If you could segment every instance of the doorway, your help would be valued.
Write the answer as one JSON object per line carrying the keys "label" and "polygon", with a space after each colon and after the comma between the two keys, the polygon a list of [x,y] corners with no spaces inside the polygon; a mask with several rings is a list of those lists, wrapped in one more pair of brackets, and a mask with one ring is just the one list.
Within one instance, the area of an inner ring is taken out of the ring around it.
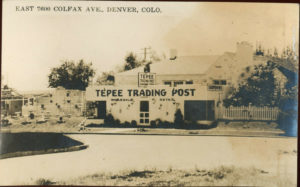
{"label": "doorway", "polygon": [[96,101],[97,117],[99,119],[104,119],[106,116],[106,101]]}
{"label": "doorway", "polygon": [[149,125],[150,121],[149,123],[149,101],[140,101],[140,124],[143,125]]}
{"label": "doorway", "polygon": [[204,120],[214,120],[215,118],[215,104],[214,100],[206,100],[202,101],[198,100],[193,100],[195,101],[185,101],[184,104],[184,116],[185,120],[193,121]]}

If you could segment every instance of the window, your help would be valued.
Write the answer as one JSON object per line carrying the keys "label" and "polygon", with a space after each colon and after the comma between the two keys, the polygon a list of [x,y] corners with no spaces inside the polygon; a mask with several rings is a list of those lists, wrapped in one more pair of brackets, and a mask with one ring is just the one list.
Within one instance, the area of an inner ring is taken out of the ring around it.
{"label": "window", "polygon": [[193,84],[193,81],[191,79],[190,81],[186,81],[186,84]]}
{"label": "window", "polygon": [[53,103],[53,100],[50,100],[50,103]]}
{"label": "window", "polygon": [[68,100],[67,99],[67,103],[70,103],[72,101]]}
{"label": "window", "polygon": [[222,86],[210,85],[209,87],[208,85],[208,90],[213,91],[221,91],[222,90]]}
{"label": "window", "polygon": [[69,91],[67,94],[66,92],[66,96],[69,97],[70,95]]}
{"label": "window", "polygon": [[225,80],[213,80],[213,84],[216,85],[226,85],[227,83],[227,81]]}
{"label": "window", "polygon": [[34,98],[30,98],[29,101],[31,106],[32,105],[34,104]]}
{"label": "window", "polygon": [[187,84],[188,85],[193,84],[193,80],[185,80],[187,81],[181,80],[171,80],[169,81],[163,81],[163,84],[166,85],[177,87],[175,86],[180,85]]}
{"label": "window", "polygon": [[183,81],[174,81],[174,87],[176,87],[178,85],[183,85]]}
{"label": "window", "polygon": [[221,80],[221,85],[226,85],[226,80]]}
{"label": "window", "polygon": [[219,85],[220,83],[220,81],[218,80],[213,80],[213,84],[215,85]]}
{"label": "window", "polygon": [[44,104],[41,104],[41,108],[44,109]]}
{"label": "window", "polygon": [[172,82],[170,81],[164,81],[164,85],[168,85],[171,86],[172,84]]}

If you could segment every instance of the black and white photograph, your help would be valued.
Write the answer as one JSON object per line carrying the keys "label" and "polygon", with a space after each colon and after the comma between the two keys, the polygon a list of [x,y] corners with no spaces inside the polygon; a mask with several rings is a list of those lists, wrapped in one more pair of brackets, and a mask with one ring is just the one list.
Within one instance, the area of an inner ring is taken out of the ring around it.
{"label": "black and white photograph", "polygon": [[299,40],[299,4],[293,3],[206,2],[152,1],[98,1],[2,0],[2,7],[0,161],[0,186],[10,185],[137,186],[265,186],[290,187],[297,186],[297,175]]}

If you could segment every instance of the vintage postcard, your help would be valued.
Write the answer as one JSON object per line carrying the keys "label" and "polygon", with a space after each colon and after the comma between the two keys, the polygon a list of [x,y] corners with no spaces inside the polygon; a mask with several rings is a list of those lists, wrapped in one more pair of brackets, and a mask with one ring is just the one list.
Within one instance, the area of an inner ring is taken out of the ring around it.
{"label": "vintage postcard", "polygon": [[288,3],[165,2],[145,1],[134,2],[116,1],[41,1],[3,0],[2,6],[1,107],[0,150],[0,185],[83,185],[118,186],[297,186],[298,88],[299,44],[299,4]]}

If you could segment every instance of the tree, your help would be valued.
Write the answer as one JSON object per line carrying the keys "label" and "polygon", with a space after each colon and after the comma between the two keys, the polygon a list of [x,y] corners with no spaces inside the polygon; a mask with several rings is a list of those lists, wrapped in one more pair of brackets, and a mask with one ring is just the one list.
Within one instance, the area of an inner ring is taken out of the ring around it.
{"label": "tree", "polygon": [[126,62],[124,67],[124,71],[127,71],[138,67],[141,66],[141,63],[137,61],[136,56],[136,54],[135,56],[132,52],[128,54],[125,58],[125,62]]}
{"label": "tree", "polygon": [[114,74],[115,73],[111,71],[109,72],[104,72],[97,78],[96,83],[100,85],[113,85],[115,80]]}
{"label": "tree", "polygon": [[144,68],[144,72],[147,73],[151,72],[150,71],[150,64],[153,62],[150,62],[146,64]]}
{"label": "tree", "polygon": [[268,61],[266,65],[258,65],[254,66],[254,70],[248,77],[244,77],[244,80],[240,82],[238,88],[233,91],[233,94],[223,101],[224,105],[227,107],[231,105],[236,106],[247,106],[251,104],[255,106],[278,106],[280,99],[280,91],[278,88],[274,74],[274,69],[277,67],[275,63]]}
{"label": "tree", "polygon": [[72,89],[85,90],[89,83],[90,79],[91,78],[95,75],[95,71],[92,67],[92,63],[87,64],[82,60],[81,60],[77,63],[72,62],[74,61],[66,61],[62,63],[59,67],[51,68],[51,72],[48,76],[49,87],[55,88],[61,86],[65,88],[66,89]]}
{"label": "tree", "polygon": [[174,127],[177,128],[184,128],[184,121],[182,113],[180,109],[177,109],[174,115]]}
{"label": "tree", "polygon": [[150,52],[150,61],[157,62],[161,61],[161,60],[166,58],[165,54],[164,53],[160,54],[159,54],[154,50],[152,49]]}

